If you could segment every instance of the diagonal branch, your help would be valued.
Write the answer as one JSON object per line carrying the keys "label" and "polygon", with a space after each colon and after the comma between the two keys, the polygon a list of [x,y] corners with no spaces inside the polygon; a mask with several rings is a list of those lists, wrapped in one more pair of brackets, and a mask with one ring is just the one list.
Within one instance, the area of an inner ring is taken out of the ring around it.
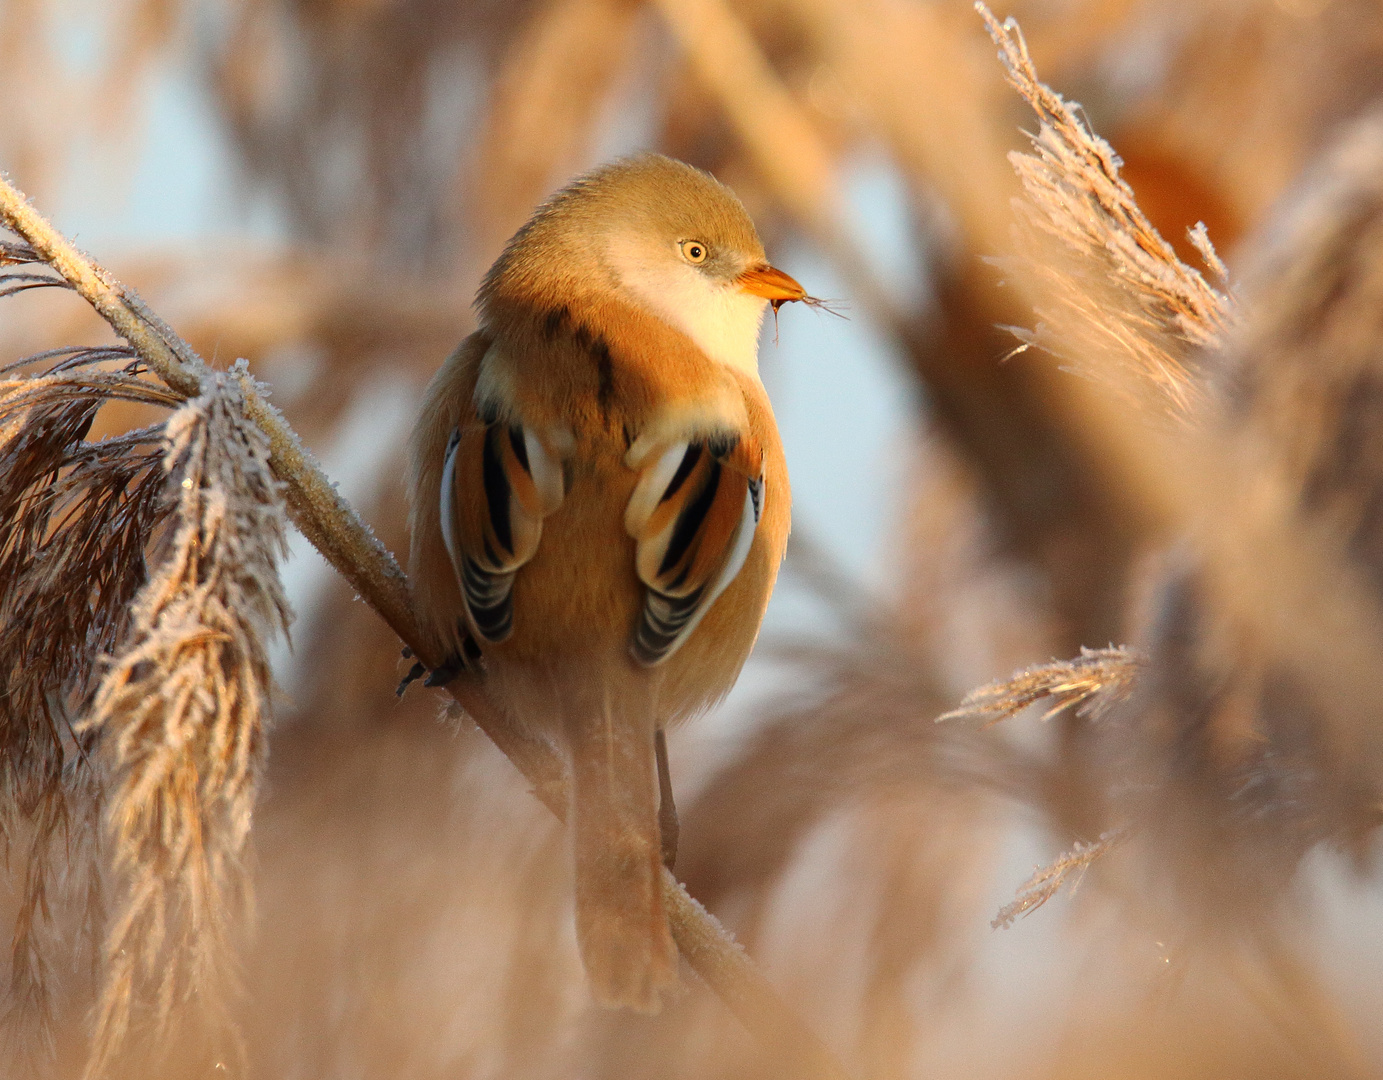
{"label": "diagonal branch", "polygon": [[[410,603],[406,577],[394,558],[335,489],[277,409],[266,401],[259,384],[247,374],[240,376],[246,414],[269,438],[271,468],[286,487],[288,508],[295,525],[429,668],[443,662],[423,642]],[[779,1057],[785,1075],[842,1080],[848,1075],[830,1051],[781,998],[732,937],[666,870],[662,884],[673,936],[691,965],[740,1021]],[[53,268],[94,308],[168,386],[186,399],[200,394],[208,369],[204,361],[128,289],[79,251],[49,224],[5,178],[0,176],[0,222],[21,237],[41,260]],[[544,743],[514,733],[491,703],[479,678],[467,675],[453,680],[446,689],[534,786],[534,794],[560,818],[567,806],[565,769],[555,752]]]}

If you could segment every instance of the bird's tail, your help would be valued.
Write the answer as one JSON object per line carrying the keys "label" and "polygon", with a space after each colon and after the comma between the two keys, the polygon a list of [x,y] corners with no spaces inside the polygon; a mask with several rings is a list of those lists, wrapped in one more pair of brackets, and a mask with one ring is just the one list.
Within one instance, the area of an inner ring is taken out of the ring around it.
{"label": "bird's tail", "polygon": [[612,702],[607,688],[594,688],[577,709],[569,701],[564,726],[571,759],[572,793],[570,824],[575,860],[575,905],[578,943],[593,994],[601,1004],[652,1013],[660,1009],[660,992],[677,984],[677,953],[669,931],[661,890],[661,857],[652,711],[634,702]]}

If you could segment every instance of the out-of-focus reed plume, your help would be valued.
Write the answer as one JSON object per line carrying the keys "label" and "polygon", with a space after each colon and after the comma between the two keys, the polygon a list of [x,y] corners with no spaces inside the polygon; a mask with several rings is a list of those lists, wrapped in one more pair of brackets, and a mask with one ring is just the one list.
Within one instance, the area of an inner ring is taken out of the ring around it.
{"label": "out-of-focus reed plume", "polygon": [[[1290,883],[1307,852],[1325,840],[1362,851],[1379,823],[1376,746],[1358,727],[1381,688],[1357,661],[1347,677],[1283,651],[1284,641],[1271,627],[1284,617],[1306,626],[1304,639],[1353,649],[1356,630],[1369,635],[1368,605],[1347,616],[1299,593],[1282,578],[1282,595],[1231,595],[1245,580],[1226,563],[1281,542],[1307,544],[1316,559],[1358,559],[1368,571],[1376,481],[1358,433],[1377,426],[1366,406],[1377,360],[1378,260],[1383,245],[1376,227],[1381,140],[1374,120],[1363,123],[1300,187],[1295,210],[1265,236],[1244,290],[1242,329],[1217,319],[1216,333],[1195,342],[1171,319],[1152,329],[1155,336],[1196,346],[1206,398],[1187,413],[1215,434],[1201,447],[1228,456],[1230,475],[1289,499],[1278,521],[1243,513],[1248,492],[1198,484],[1186,493],[1197,525],[1157,577],[1138,645],[1145,655],[1135,680],[1101,702],[1096,765],[1106,818],[1115,829],[1042,871],[999,916],[1002,921],[1048,898],[1067,871],[1105,853],[1109,836],[1129,841],[1119,862],[1124,889],[1178,951],[1237,957],[1228,969],[1241,988],[1311,1018],[1283,1030],[1298,1053],[1344,1075],[1363,1075],[1357,1045],[1295,952]],[[1002,717],[1030,699],[1026,677],[973,694],[957,713],[980,714],[991,700]],[[1091,288],[1105,299],[1089,315],[1114,321],[1142,307],[1135,292],[1109,313],[1109,291]],[[1084,362],[1117,363],[1121,349],[1086,340]],[[990,19],[1013,64],[1022,50]],[[1246,546],[1236,556],[1225,535],[1241,531]],[[1136,366],[1133,377],[1162,383],[1162,374]],[[1053,665],[1055,698],[1061,706],[1062,665]],[[1079,162],[1063,167],[1062,182],[1085,172]],[[1342,694],[1329,689],[1338,677],[1349,685]],[[1213,565],[1207,588],[1202,555]],[[1252,535],[1266,526],[1277,538]]]}
{"label": "out-of-focus reed plume", "polygon": [[[1038,158],[1014,157],[1045,227],[1097,265],[1110,257],[1121,297],[1092,281],[1066,280],[1060,288],[1077,298],[1095,296],[1082,320],[1117,327],[1131,312],[1141,319],[1152,349],[1191,348],[1212,375],[1223,370],[1225,349],[1238,358],[1238,378],[1229,401],[1198,404],[1175,391],[1170,395],[1217,434],[1203,449],[1231,455],[1234,464],[1221,477],[1238,475],[1298,492],[1303,522],[1290,505],[1277,525],[1236,515],[1245,494],[1201,484],[1183,500],[1198,523],[1189,551],[1214,530],[1280,529],[1286,543],[1295,535],[1323,560],[1359,541],[1359,530],[1343,536],[1312,510],[1311,486],[1303,470],[1351,436],[1347,420],[1297,391],[1290,372],[1317,348],[1333,349],[1332,362],[1356,384],[1372,357],[1372,324],[1360,335],[1351,299],[1362,296],[1358,311],[1372,311],[1371,274],[1349,270],[1373,259],[1368,220],[1369,189],[1339,162],[1370,158],[1362,136],[1337,155],[1333,179],[1308,198],[1318,222],[1338,219],[1337,228],[1295,229],[1246,294],[1247,328],[1236,334],[1223,297],[1209,288],[1142,224],[1126,185],[1118,185],[1112,155],[1057,97],[1039,86],[1013,26],[1002,27],[984,12],[1017,86],[1043,119]],[[1270,630],[1276,598],[1230,596],[1241,576],[1227,564],[1237,558],[1220,536],[1209,551],[1214,589],[1203,589],[1196,554],[1174,560],[1156,594],[1144,678],[1114,713],[1141,730],[1134,759],[1153,774],[1133,791],[1183,790],[1196,810],[1186,819],[1160,811],[1165,795],[1122,813],[1154,823],[1170,849],[1217,844],[1201,831],[1197,817],[1217,816],[1228,831],[1245,830],[1223,853],[1247,858],[1242,874],[1202,875],[1203,861],[1189,858],[1188,882],[1214,882],[1222,897],[1250,892],[1268,857],[1285,877],[1310,845],[1355,820],[1355,829],[1372,829],[1378,779],[1368,774],[1376,754],[1357,730],[1364,667],[1356,665],[1350,692],[1321,691],[1333,678],[1286,652]],[[1160,386],[1192,386],[1183,360],[1174,365],[1138,363],[1113,376],[1116,386],[1134,380]],[[1121,209],[1096,216],[1085,241],[1073,242],[1071,203],[1088,208],[1103,176]],[[1117,330],[1102,346],[1090,336],[1081,345],[1085,364],[1119,364],[1129,335]],[[994,700],[1000,715],[1025,698],[1021,679],[980,693],[957,712]],[[1312,620],[1310,633],[1329,641],[1331,617],[1308,599],[1290,618]],[[1337,486],[1335,503],[1372,498],[1365,478]],[[1256,376],[1273,408],[1246,408]],[[1057,143],[1054,115],[1082,152],[1071,154]],[[1315,401],[1353,391],[1316,381]],[[1144,244],[1128,244],[1130,222],[1159,264],[1149,272]],[[1345,322],[1345,344],[1330,337],[1334,319]],[[1112,804],[1129,803],[1128,791],[1109,788]],[[1367,605],[1354,617],[1368,638]],[[1224,499],[1218,519],[1208,500]],[[1313,451],[1283,456],[1295,444]],[[1065,326],[1084,303],[1071,303]],[[1262,429],[1267,416],[1278,429]]]}
{"label": "out-of-focus reed plume", "polygon": [[122,1047],[132,1016],[152,1012],[152,1024],[140,1034],[156,1044],[169,1039],[173,1012],[190,1008],[201,1014],[212,1060],[244,1060],[233,1044],[232,999],[238,987],[235,930],[247,913],[249,883],[242,867],[264,754],[270,695],[268,645],[291,618],[277,573],[285,525],[279,484],[268,469],[268,438],[247,420],[234,374],[213,376],[205,393],[179,408],[165,423],[162,471],[176,497],[170,531],[151,576],[134,601],[127,638],[108,664],[81,730],[97,733],[112,777],[106,813],[113,872],[118,891],[108,918],[90,1077],[100,1077]]}
{"label": "out-of-focus reed plume", "polygon": [[[1120,37],[1105,45],[1110,62],[1121,65],[1132,89],[1122,111],[1127,137],[1191,163],[1241,222],[1257,223],[1308,163],[1328,146],[1339,127],[1373,108],[1383,88],[1383,12],[1370,0],[1212,0],[1196,4],[1138,4]],[[1158,49],[1159,62],[1137,70],[1136,58]]]}
{"label": "out-of-focus reed plume", "polygon": [[[1264,235],[1245,273],[1243,331],[1232,340],[1219,382],[1224,400],[1223,426],[1241,440],[1258,475],[1274,477],[1291,494],[1302,528],[1338,557],[1377,600],[1382,544],[1375,510],[1383,485],[1376,433],[1383,421],[1375,391],[1380,382],[1379,313],[1383,304],[1383,122],[1375,115],[1357,123],[1306,177]],[[1311,846],[1326,840],[1364,854],[1380,821],[1377,802],[1383,782],[1371,731],[1372,703],[1382,687],[1352,679],[1348,698],[1321,696],[1319,683],[1346,679],[1342,669],[1296,666],[1226,614],[1206,589],[1193,542],[1167,571],[1151,606],[1146,645],[1152,658],[1145,681],[1126,707],[1180,764],[1174,771],[1159,770],[1160,787],[1176,784],[1203,822],[1212,814],[1229,843],[1213,880],[1236,896],[1254,895],[1265,871],[1285,880]],[[1295,614],[1316,638],[1343,651],[1354,646],[1333,605]]]}
{"label": "out-of-focus reed plume", "polygon": [[454,188],[466,167],[479,113],[468,107],[510,39],[539,6],[534,0],[506,3],[478,0],[453,5],[417,0],[391,4],[345,0],[241,0],[228,11],[229,31],[209,43],[218,96],[251,177],[282,201],[291,228],[314,241],[365,253],[380,252],[396,260],[424,258],[436,263],[455,257],[459,223],[454,219]]}
{"label": "out-of-focus reed plume", "polygon": [[1383,419],[1379,394],[1383,381],[1383,175],[1383,114],[1376,112],[1350,126],[1307,175],[1292,199],[1278,211],[1247,272],[1255,303],[1255,319],[1235,346],[1225,381],[1231,412],[1276,460],[1300,495],[1304,512],[1325,522],[1378,582],[1383,583],[1383,532],[1375,518],[1377,501],[1383,493],[1383,448],[1377,443]]}
{"label": "out-of-focus reed plume", "polygon": [[587,161],[600,113],[627,70],[641,14],[640,5],[632,0],[550,0],[535,7],[530,17],[519,26],[500,61],[491,102],[466,183],[459,186],[462,205],[470,204],[465,216],[473,221],[473,257],[481,269],[495,258],[510,235],[525,221],[532,208]]}

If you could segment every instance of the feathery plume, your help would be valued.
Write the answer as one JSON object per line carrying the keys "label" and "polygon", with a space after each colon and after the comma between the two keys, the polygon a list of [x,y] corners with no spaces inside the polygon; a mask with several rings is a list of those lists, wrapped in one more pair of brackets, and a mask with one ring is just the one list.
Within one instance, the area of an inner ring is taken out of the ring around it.
{"label": "feathery plume", "polygon": [[40,256],[27,244],[8,240],[0,239],[0,267],[40,264],[43,268],[38,271],[7,271],[0,274],[0,299],[31,289],[48,287],[71,288],[68,284],[55,274],[49,273]]}
{"label": "feathery plume", "polygon": [[21,869],[24,881],[13,940],[7,1027],[37,1031],[39,1045],[50,1042],[53,1017],[52,955],[70,947],[46,940],[55,935],[54,909],[65,895],[76,900],[86,923],[99,916],[98,907],[72,894],[100,886],[94,868],[99,787],[87,768],[92,739],[73,732],[70,719],[92,692],[97,656],[115,646],[124,631],[131,602],[145,580],[144,551],[164,510],[159,429],[143,428],[98,441],[85,440],[99,407],[111,399],[165,407],[178,400],[146,378],[127,348],[55,350],[0,368],[0,583],[0,793],[0,852]]}
{"label": "feathery plume", "polygon": [[[158,385],[140,378],[141,367],[124,348],[89,350],[61,350],[24,361],[52,363],[42,374],[17,374],[18,364],[0,368],[0,577],[7,585],[0,599],[0,667],[7,693],[0,701],[0,743],[6,768],[23,767],[43,740],[58,738],[55,692],[63,687],[80,697],[99,651],[113,648],[121,633],[125,612],[144,579],[143,551],[158,517],[162,483],[157,473],[159,429],[143,428],[95,442],[85,441],[96,413],[105,401],[121,400],[168,407],[178,400]],[[120,370],[102,370],[99,365],[109,361],[124,362]]]}
{"label": "feathery plume", "polygon": [[[1009,155],[1027,198],[1015,201],[1020,255],[998,263],[1018,271],[1038,288],[1037,329],[1010,328],[1025,346],[1038,346],[1070,364],[1077,373],[1132,391],[1144,383],[1154,388],[1182,415],[1191,412],[1203,394],[1196,354],[1218,346],[1235,320],[1230,296],[1211,286],[1199,272],[1183,263],[1139,208],[1133,191],[1120,175],[1121,160],[1107,142],[1094,133],[1077,108],[1040,82],[1019,28],[1012,19],[1000,24],[983,3],[976,3],[1006,68],[1008,82],[1033,107],[1040,123],[1031,154],[1014,152]],[[1190,239],[1213,272],[1224,282],[1228,276],[1202,225],[1190,231]]]}
{"label": "feathery plume", "polygon": [[0,240],[0,266],[25,264],[41,261],[33,249],[26,244],[19,242],[7,240]]}
{"label": "feathery plume", "polygon": [[242,865],[263,757],[270,691],[268,641],[287,627],[290,615],[277,572],[285,525],[279,484],[270,474],[268,439],[246,419],[238,372],[210,377],[208,391],[176,411],[166,423],[163,470],[177,499],[173,529],[155,571],[135,602],[128,642],[110,663],[80,730],[99,732],[113,776],[105,824],[119,887],[104,946],[105,969],[88,1076],[97,1077],[120,1049],[137,1008],[152,1014],[154,1039],[162,1043],[175,1011],[196,999],[197,1020],[207,1025],[210,1046],[234,1053],[235,1035],[229,1012],[235,992],[234,920],[246,912],[250,897]]}
{"label": "feathery plume", "polygon": [[1128,698],[1140,671],[1147,661],[1141,652],[1127,645],[1096,650],[1083,647],[1078,657],[1023,669],[1008,680],[998,681],[970,692],[957,708],[937,717],[936,723],[960,719],[984,721],[985,727],[1010,718],[1043,698],[1053,698],[1053,704],[1041,719],[1046,720],[1065,710],[1074,708],[1080,717],[1096,720],[1114,704]]}
{"label": "feathery plume", "polygon": [[1008,929],[1021,916],[1026,916],[1051,899],[1072,876],[1071,892],[1074,893],[1088,868],[1099,858],[1117,846],[1127,835],[1125,830],[1116,829],[1104,833],[1094,842],[1077,841],[1071,850],[1046,867],[1038,868],[1027,882],[1019,888],[1014,900],[1002,908],[991,922],[993,929]]}

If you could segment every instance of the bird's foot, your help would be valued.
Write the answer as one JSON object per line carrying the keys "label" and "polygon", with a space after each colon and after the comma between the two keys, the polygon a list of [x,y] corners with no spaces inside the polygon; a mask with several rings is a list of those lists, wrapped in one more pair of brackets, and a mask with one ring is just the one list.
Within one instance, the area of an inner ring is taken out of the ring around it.
{"label": "bird's foot", "polygon": [[[426,667],[420,662],[415,662],[396,688],[396,697],[402,698],[409,685],[426,675]],[[411,657],[412,653],[410,649],[405,648],[403,655],[407,658]]]}
{"label": "bird's foot", "polygon": [[445,686],[459,676],[467,666],[466,662],[460,654],[453,654],[447,660],[429,673],[424,681],[424,686],[431,687],[438,687]]}

